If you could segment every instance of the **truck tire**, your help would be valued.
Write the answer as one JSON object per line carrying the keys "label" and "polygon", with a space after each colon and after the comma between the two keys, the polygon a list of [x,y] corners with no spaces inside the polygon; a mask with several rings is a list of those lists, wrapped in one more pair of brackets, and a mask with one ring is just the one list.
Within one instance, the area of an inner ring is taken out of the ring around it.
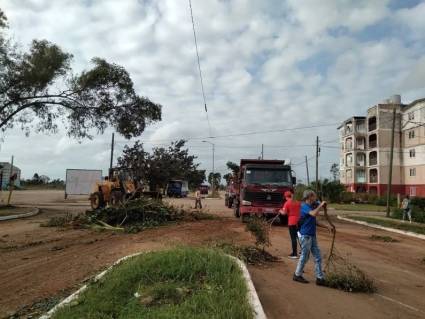
{"label": "truck tire", "polygon": [[90,204],[92,209],[95,210],[105,207],[105,203],[102,194],[99,192],[94,192],[90,197]]}

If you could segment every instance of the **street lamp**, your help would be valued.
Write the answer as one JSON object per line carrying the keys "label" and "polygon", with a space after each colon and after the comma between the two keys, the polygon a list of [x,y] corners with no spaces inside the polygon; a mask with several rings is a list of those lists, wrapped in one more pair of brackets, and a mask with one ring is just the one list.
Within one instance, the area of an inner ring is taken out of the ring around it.
{"label": "street lamp", "polygon": [[215,193],[214,177],[215,169],[214,161],[215,155],[215,144],[211,142],[204,140],[201,142],[211,144],[212,146],[212,186],[212,193],[213,197]]}

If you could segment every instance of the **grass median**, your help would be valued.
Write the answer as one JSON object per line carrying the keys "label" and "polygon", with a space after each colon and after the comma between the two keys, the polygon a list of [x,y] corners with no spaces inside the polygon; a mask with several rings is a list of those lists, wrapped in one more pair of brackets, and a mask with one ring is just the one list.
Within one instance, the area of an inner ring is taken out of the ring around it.
{"label": "grass median", "polygon": [[354,220],[361,221],[382,226],[401,230],[413,232],[419,234],[425,234],[425,225],[421,225],[416,223],[412,223],[399,221],[392,219],[383,217],[361,216],[348,216],[346,217]]}
{"label": "grass median", "polygon": [[166,251],[147,253],[130,259],[117,266],[98,282],[91,284],[87,290],[81,294],[76,302],[59,310],[53,317],[57,319],[82,318],[226,318],[253,318],[253,313],[247,298],[247,288],[241,271],[236,262],[217,250],[201,248],[180,248]]}
{"label": "grass median", "polygon": [[386,207],[384,206],[375,205],[371,204],[335,204],[333,203],[329,206],[337,210],[344,211],[374,212],[382,212],[386,211]]}

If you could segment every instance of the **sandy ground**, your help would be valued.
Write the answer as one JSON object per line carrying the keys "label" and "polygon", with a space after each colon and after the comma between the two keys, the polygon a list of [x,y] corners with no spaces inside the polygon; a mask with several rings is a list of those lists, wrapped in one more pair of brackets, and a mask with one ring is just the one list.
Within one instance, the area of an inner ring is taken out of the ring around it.
{"label": "sandy ground", "polygon": [[[136,252],[165,248],[180,244],[203,245],[217,241],[241,243],[253,243],[252,239],[244,230],[243,224],[232,216],[232,211],[224,207],[224,200],[212,199],[203,200],[206,209],[222,218],[217,220],[203,221],[166,226],[136,234],[116,234],[105,232],[101,233],[87,230],[68,230],[40,227],[40,224],[52,216],[72,212],[83,211],[88,208],[87,197],[72,197],[64,202],[62,191],[23,191],[14,193],[14,204],[40,207],[42,211],[40,215],[20,220],[0,222],[0,318],[9,316],[21,310],[21,317],[27,317],[30,312],[49,308],[55,301],[76,289],[85,281],[120,257]],[[425,241],[348,223],[337,222],[337,248],[339,253],[344,255],[375,279],[378,287],[378,293],[371,295],[347,293],[327,288],[315,286],[313,282],[307,285],[295,283],[291,279],[297,261],[285,258],[289,250],[289,238],[287,228],[278,226],[272,228],[272,245],[269,249],[273,254],[284,257],[282,261],[265,266],[253,266],[249,268],[261,301],[269,318],[425,318],[425,265],[421,261],[425,256]],[[388,235],[400,241],[395,243],[387,243],[369,240],[372,234]],[[324,253],[328,250],[329,236],[326,232],[319,232],[319,241]],[[312,262],[308,262],[305,277],[314,281]],[[176,204],[191,205],[193,201],[186,199],[175,199]]]}

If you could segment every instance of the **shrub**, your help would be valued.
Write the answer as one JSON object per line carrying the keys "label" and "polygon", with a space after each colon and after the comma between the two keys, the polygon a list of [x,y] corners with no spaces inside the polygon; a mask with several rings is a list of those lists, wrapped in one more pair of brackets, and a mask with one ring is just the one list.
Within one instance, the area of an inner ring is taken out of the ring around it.
{"label": "shrub", "polygon": [[412,220],[419,223],[425,223],[425,213],[422,209],[417,206],[412,206]]}
{"label": "shrub", "polygon": [[413,198],[411,198],[411,205],[413,206],[417,206],[419,209],[424,210],[425,210],[425,198],[415,197]]}
{"label": "shrub", "polygon": [[270,246],[270,238],[269,234],[270,230],[270,225],[263,219],[259,217],[256,216],[252,216],[248,221],[246,225],[246,230],[250,232],[255,238],[256,240],[255,244],[258,246],[261,246],[264,251],[265,247],[266,246]]}
{"label": "shrub", "polygon": [[393,210],[392,208],[391,214],[391,218],[398,219],[402,219],[403,215],[403,209],[399,208],[394,208]]}
{"label": "shrub", "polygon": [[342,192],[341,195],[341,202],[347,204],[348,204],[354,201],[355,199],[354,197],[354,193],[350,192]]}

